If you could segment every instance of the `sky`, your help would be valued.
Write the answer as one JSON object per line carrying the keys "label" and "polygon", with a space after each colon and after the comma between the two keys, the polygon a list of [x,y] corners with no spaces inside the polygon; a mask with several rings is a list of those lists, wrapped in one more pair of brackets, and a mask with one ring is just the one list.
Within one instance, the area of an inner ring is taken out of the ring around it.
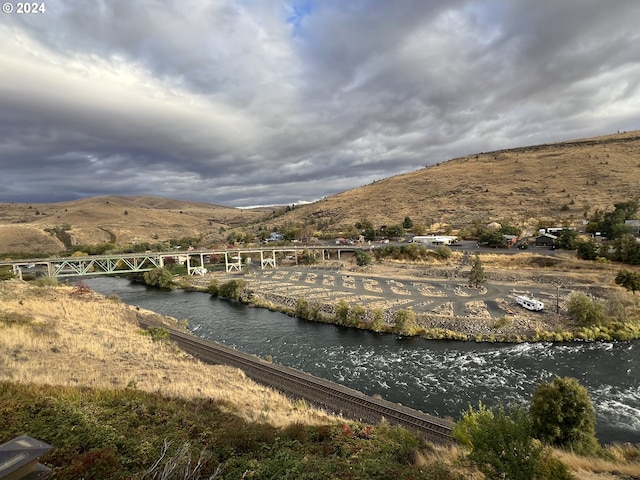
{"label": "sky", "polygon": [[237,207],[307,203],[343,191],[460,156],[489,151],[640,129],[640,1],[636,0],[100,0],[43,0],[36,12],[18,13],[19,3],[3,0],[0,22],[0,202],[47,203],[100,195],[150,195]]}

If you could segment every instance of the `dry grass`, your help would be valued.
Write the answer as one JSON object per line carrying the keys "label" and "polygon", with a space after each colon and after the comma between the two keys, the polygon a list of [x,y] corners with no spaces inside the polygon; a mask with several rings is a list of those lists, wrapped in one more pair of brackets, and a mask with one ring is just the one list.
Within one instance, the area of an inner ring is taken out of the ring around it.
{"label": "dry grass", "polygon": [[455,228],[466,228],[475,221],[509,220],[528,227],[533,234],[540,220],[547,220],[557,225],[574,224],[582,220],[585,210],[592,214],[595,209],[613,209],[613,203],[640,198],[640,184],[634,180],[640,173],[638,154],[640,150],[640,132],[636,131],[591,139],[469,155],[416,171],[388,178],[326,198],[319,202],[297,208],[277,220],[281,223],[316,224],[324,222],[343,230],[366,218],[376,225],[399,225],[407,215],[416,223],[438,231],[440,223],[449,223]]}
{"label": "dry grass", "polygon": [[[134,308],[92,293],[86,297],[78,298],[70,295],[71,287],[41,288],[14,281],[0,282],[0,310],[5,318],[27,318],[28,322],[9,323],[0,321],[0,378],[27,384],[41,384],[106,388],[132,388],[183,398],[213,398],[229,402],[230,406],[246,419],[264,421],[280,427],[295,422],[311,424],[332,422],[332,418],[323,412],[309,407],[303,402],[295,402],[274,391],[249,380],[239,369],[203,364],[165,342],[153,342],[150,337],[140,333],[136,319],[137,312]],[[142,311],[146,315],[156,315]]]}
{"label": "dry grass", "polygon": [[64,250],[64,244],[44,230],[65,225],[70,225],[69,234],[74,245],[98,244],[115,240],[117,244],[164,241],[174,238],[203,236],[207,242],[218,243],[224,241],[220,230],[259,220],[267,213],[271,213],[272,209],[257,209],[245,210],[208,204],[150,197],[93,197],[74,201],[49,204],[0,204],[0,244],[3,252],[58,252]]}
{"label": "dry grass", "polygon": [[[640,478],[640,460],[638,456],[640,453],[638,446],[626,445],[618,445],[610,448],[606,451],[616,457],[615,460],[608,460],[578,456],[569,452],[558,450],[555,451],[555,456],[568,466],[573,473],[581,480],[600,480],[631,479]],[[629,453],[635,457],[628,458]]]}

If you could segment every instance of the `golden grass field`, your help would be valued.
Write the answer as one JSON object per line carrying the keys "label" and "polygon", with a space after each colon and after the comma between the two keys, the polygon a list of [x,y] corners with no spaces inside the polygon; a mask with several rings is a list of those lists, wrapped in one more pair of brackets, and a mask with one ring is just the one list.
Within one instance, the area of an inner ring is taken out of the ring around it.
{"label": "golden grass field", "polygon": [[184,398],[213,398],[227,401],[246,419],[264,421],[279,426],[287,425],[293,422],[324,423],[336,420],[318,409],[308,407],[304,402],[293,401],[273,390],[253,382],[239,369],[204,364],[165,342],[153,342],[149,336],[141,334],[136,319],[137,314],[160,316],[148,311],[139,312],[135,308],[94,293],[81,296],[71,295],[72,287],[36,287],[16,280],[0,282],[0,316],[11,318],[25,317],[25,322],[9,323],[0,322],[0,379],[26,383],[122,389],[128,386],[151,392]]}

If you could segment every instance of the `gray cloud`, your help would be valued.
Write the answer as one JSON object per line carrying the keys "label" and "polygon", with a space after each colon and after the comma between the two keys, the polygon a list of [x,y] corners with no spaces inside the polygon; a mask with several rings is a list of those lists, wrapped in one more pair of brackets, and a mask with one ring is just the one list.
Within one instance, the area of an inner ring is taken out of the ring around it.
{"label": "gray cloud", "polygon": [[193,0],[97,1],[47,0],[45,14],[0,15],[0,162],[4,183],[0,201],[60,201],[88,195],[157,195],[237,206],[292,203],[311,200],[460,155],[495,149],[637,129],[640,105],[639,5],[636,0],[562,0],[555,2],[475,0],[385,2],[378,0],[348,2],[304,0],[272,1]]}

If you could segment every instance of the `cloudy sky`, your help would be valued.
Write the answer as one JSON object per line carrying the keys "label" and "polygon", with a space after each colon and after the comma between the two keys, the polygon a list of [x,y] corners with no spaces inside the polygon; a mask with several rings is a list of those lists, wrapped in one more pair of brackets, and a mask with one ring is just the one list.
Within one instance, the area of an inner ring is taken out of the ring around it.
{"label": "cloudy sky", "polygon": [[17,2],[0,0],[6,13],[0,15],[0,202],[50,202],[96,195],[153,195],[236,206],[287,204],[308,201],[451,158],[479,152],[640,129],[640,0],[43,0],[44,12],[19,14]]}

